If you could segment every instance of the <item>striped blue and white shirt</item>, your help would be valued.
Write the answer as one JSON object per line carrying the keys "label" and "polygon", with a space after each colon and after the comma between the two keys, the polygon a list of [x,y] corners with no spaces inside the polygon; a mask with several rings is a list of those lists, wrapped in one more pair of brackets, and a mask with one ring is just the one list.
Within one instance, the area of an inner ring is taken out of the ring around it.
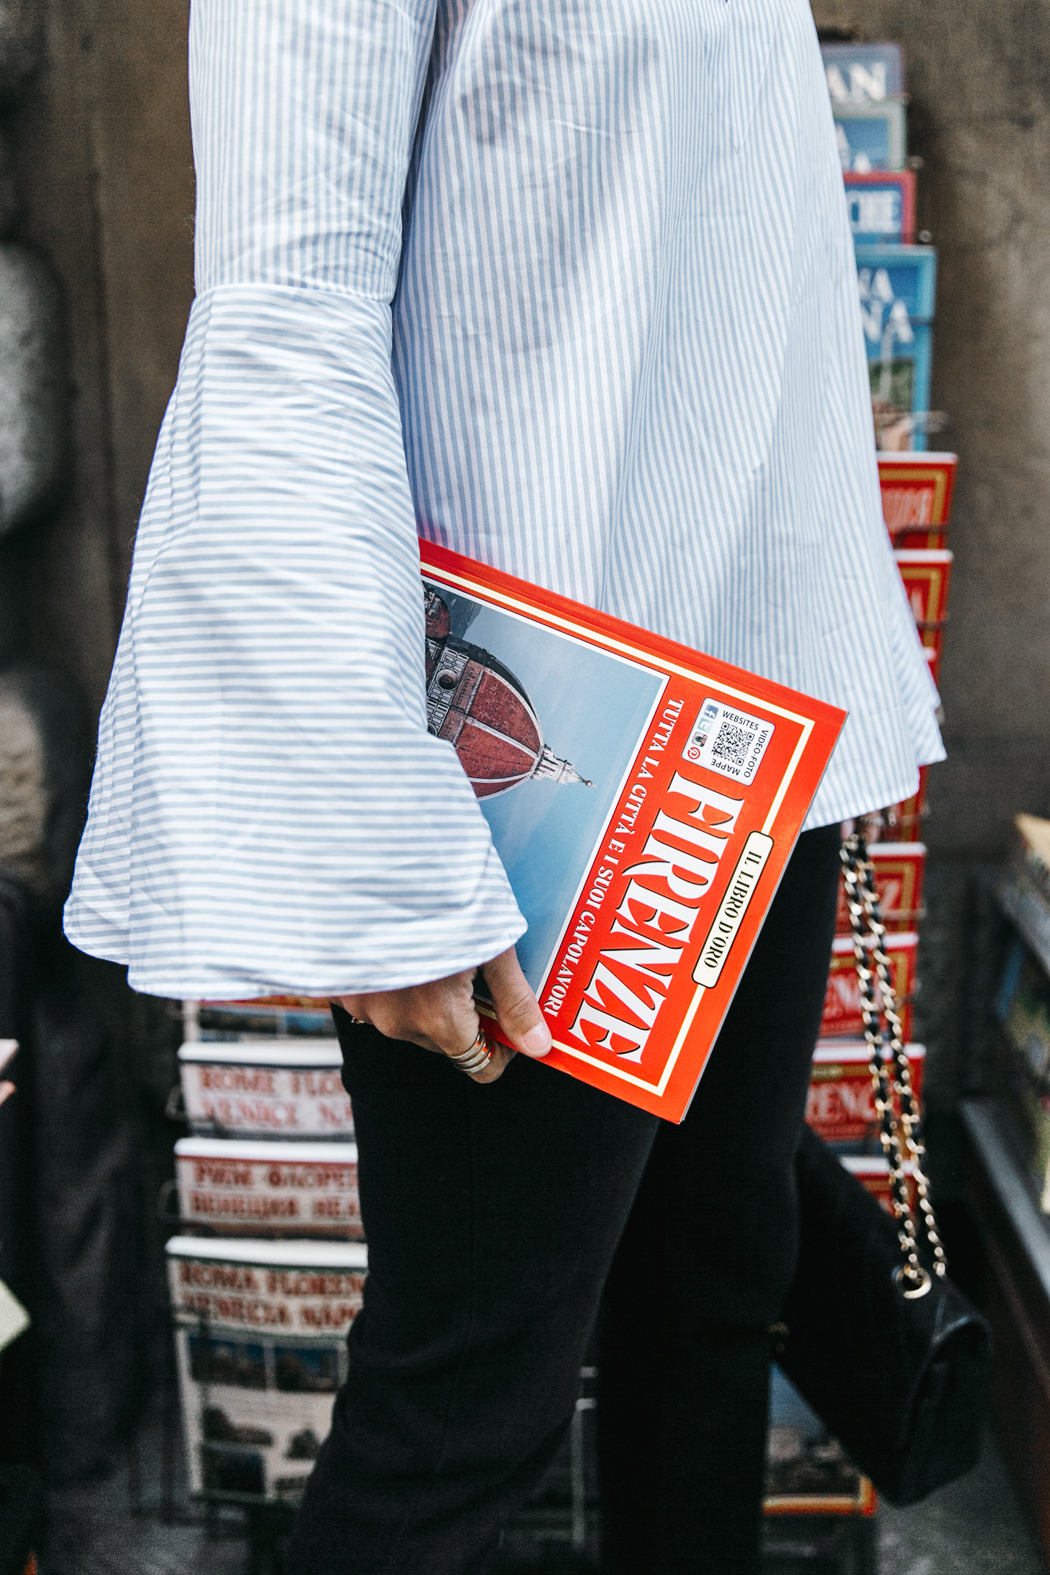
{"label": "striped blue and white shirt", "polygon": [[815,826],[901,799],[915,789],[917,763],[941,758],[933,692],[882,525],[853,258],[821,62],[807,0],[193,0],[190,75],[198,196],[195,302],[139,528],[125,621],[102,723],[90,813],[66,918],[68,936],[87,952],[129,964],[133,987],[162,995],[240,996],[289,989],[325,994],[396,988],[472,966],[511,945],[525,926],[453,749],[426,732],[417,534],[849,709],[850,719],[809,818]]}

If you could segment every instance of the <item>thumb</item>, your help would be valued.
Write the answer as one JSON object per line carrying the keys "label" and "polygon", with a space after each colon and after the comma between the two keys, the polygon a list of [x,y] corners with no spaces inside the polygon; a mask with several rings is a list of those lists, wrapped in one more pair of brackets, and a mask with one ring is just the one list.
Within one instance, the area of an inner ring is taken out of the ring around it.
{"label": "thumb", "polygon": [[500,1025],[517,1049],[532,1057],[544,1057],[551,1048],[552,1038],[535,996],[526,979],[517,959],[515,949],[512,947],[480,969],[489,988]]}

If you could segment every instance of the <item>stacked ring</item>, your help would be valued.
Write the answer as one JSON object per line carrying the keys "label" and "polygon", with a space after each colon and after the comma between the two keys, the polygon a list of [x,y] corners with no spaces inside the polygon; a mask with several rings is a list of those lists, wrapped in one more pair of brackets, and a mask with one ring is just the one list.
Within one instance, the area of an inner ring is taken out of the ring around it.
{"label": "stacked ring", "polygon": [[485,1068],[492,1061],[492,1052],[485,1029],[481,1028],[472,1044],[463,1052],[457,1055],[451,1055],[447,1058],[462,1071],[468,1075],[473,1075]]}

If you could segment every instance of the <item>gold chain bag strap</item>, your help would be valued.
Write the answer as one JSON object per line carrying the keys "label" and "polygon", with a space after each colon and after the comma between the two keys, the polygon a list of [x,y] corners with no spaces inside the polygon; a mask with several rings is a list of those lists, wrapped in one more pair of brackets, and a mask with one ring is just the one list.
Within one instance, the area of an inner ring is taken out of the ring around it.
{"label": "gold chain bag strap", "polygon": [[881,1142],[889,1167],[891,1201],[903,1260],[895,1275],[904,1297],[914,1300],[929,1294],[931,1275],[919,1260],[915,1212],[909,1194],[907,1169],[909,1165],[934,1272],[940,1279],[947,1275],[947,1261],[936,1225],[925,1168],[925,1150],[919,1134],[920,1115],[913,1089],[889,960],[882,941],[886,933],[876,889],[874,868],[862,833],[856,831],[842,844],[841,855],[861,1006]]}
{"label": "gold chain bag strap", "polygon": [[[910,1504],[971,1469],[979,1457],[990,1385],[991,1337],[988,1325],[946,1275],[946,1262],[930,1202],[917,1107],[904,1046],[872,867],[862,835],[849,837],[842,854],[863,1016],[881,1138],[889,1164],[892,1218],[809,1127],[804,1127],[795,1163],[800,1245],[795,1276],[783,1304],[774,1355],[784,1372],[861,1470],[893,1503]],[[914,1186],[919,1209],[912,1208],[908,1183]]]}

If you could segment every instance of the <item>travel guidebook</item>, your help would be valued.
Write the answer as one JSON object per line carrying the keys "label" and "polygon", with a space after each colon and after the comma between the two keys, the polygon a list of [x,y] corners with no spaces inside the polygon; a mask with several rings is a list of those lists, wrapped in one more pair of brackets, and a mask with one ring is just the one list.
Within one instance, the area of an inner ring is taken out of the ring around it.
{"label": "travel guidebook", "polygon": [[548,1063],[670,1120],[682,1120],[846,715],[837,709],[442,549],[421,543],[426,611],[428,727],[453,743],[482,806],[528,927],[516,949],[555,1039]]}
{"label": "travel guidebook", "polygon": [[[528,927],[517,953],[554,1037],[546,1063],[670,1120],[682,1120],[845,719],[843,711],[426,542],[421,543],[426,618],[427,727],[453,745],[477,795]],[[306,1009],[317,1002],[278,996],[271,1010]]]}
{"label": "travel guidebook", "polygon": [[177,1236],[167,1242],[168,1281],[176,1330],[176,1352],[191,1492],[218,1496],[298,1500],[330,1427],[333,1401],[346,1372],[346,1332],[361,1306],[368,1254],[364,1242],[276,1241]]}

